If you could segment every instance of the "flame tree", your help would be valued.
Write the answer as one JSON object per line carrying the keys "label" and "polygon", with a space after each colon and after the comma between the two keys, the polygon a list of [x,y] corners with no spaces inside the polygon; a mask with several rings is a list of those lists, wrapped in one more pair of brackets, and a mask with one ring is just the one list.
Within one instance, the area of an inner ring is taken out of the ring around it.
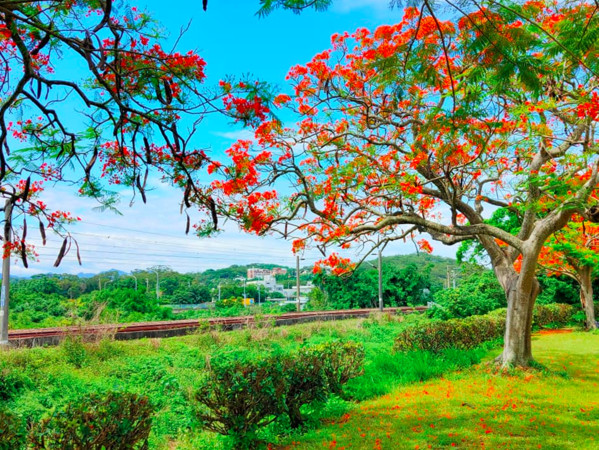
{"label": "flame tree", "polygon": [[599,265],[599,227],[582,221],[581,217],[577,217],[568,225],[552,235],[546,242],[541,252],[539,262],[548,275],[565,275],[576,281],[580,287],[580,299],[582,308],[585,313],[585,320],[587,329],[597,329],[594,306],[593,289],[592,284],[596,276]]}
{"label": "flame tree", "polygon": [[[212,184],[222,212],[237,219],[250,231],[261,233],[277,230],[288,236],[295,235],[294,248],[300,250],[309,243],[324,248],[331,245],[346,247],[369,238],[375,242],[401,238],[413,233],[427,233],[434,239],[448,245],[475,238],[489,255],[494,271],[508,299],[507,325],[504,349],[497,362],[504,366],[526,366],[532,361],[531,340],[532,309],[540,287],[534,274],[545,239],[566,225],[574,212],[596,218],[589,199],[597,185],[599,161],[595,133],[599,104],[597,92],[597,29],[599,18],[595,6],[572,2],[564,6],[542,1],[531,1],[522,5],[490,2],[456,22],[440,20],[426,5],[421,9],[407,8],[401,23],[332,36],[332,47],[315,56],[309,63],[292,68],[288,75],[294,94],[277,96],[275,102],[300,116],[293,127],[271,120],[263,121],[256,130],[256,142],[239,141],[228,150],[231,160],[219,168],[224,177]],[[520,216],[521,228],[516,235],[484,221],[497,206],[507,208]],[[333,253],[327,261],[341,267],[347,262]],[[418,245],[430,251],[430,244],[422,238]],[[521,258],[521,271],[515,271],[514,262]]]}
{"label": "flame tree", "polygon": [[[206,152],[191,145],[191,139],[200,121],[210,113],[220,113],[248,123],[265,119],[269,108],[261,101],[266,87],[260,83],[224,82],[214,89],[204,88],[205,61],[193,51],[183,53],[163,48],[161,32],[149,16],[124,2],[117,8],[113,0],[10,0],[0,2],[0,197],[4,199],[2,286],[0,294],[0,345],[7,343],[10,265],[9,256],[14,253],[20,256],[25,267],[36,250],[27,243],[27,219],[37,223],[44,245],[48,228],[65,238],[54,263],[57,267],[75,242],[62,225],[75,220],[68,212],[53,210],[39,197],[46,183],[62,183],[82,195],[96,198],[105,208],[114,208],[120,191],[113,186],[126,186],[145,202],[148,176],[152,167],[167,182],[182,189],[184,205],[191,206],[191,199],[198,209],[212,218],[209,225],[217,227],[215,203],[202,189],[201,168],[211,160]],[[187,214],[187,232],[192,225]]]}
{"label": "flame tree", "polygon": [[[201,120],[211,113],[220,113],[246,122],[266,118],[267,109],[258,94],[264,85],[244,82],[222,84],[212,89],[205,88],[205,61],[193,51],[183,52],[163,48],[163,37],[157,24],[145,13],[123,1],[118,9],[112,0],[50,0],[28,1],[15,0],[0,2],[0,194],[7,202],[6,211],[13,210],[6,222],[5,256],[12,251],[21,254],[25,266],[31,249],[26,243],[26,217],[37,219],[43,238],[47,228],[60,229],[59,224],[73,220],[67,212],[53,211],[39,197],[45,183],[63,183],[81,194],[95,198],[107,207],[113,207],[116,201],[115,186],[127,186],[145,202],[149,169],[153,167],[169,182],[182,189],[187,205],[190,198],[212,217],[214,212],[213,201],[203,193],[197,176],[199,169],[209,162],[209,155],[191,145],[190,140]],[[71,243],[68,234],[57,260],[57,265]],[[7,238],[17,218],[22,228]]]}

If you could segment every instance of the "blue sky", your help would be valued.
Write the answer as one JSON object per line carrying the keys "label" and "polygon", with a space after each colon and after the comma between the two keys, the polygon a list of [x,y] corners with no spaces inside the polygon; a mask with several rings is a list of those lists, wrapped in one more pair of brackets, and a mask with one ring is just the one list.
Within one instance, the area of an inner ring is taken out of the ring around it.
{"label": "blue sky", "polygon": [[[291,252],[291,243],[270,237],[260,238],[240,233],[235,223],[224,224],[225,232],[215,238],[201,240],[192,236],[185,236],[185,217],[180,215],[179,206],[182,194],[154,180],[155,189],[148,194],[148,205],[138,202],[129,207],[130,198],[126,192],[119,208],[123,215],[95,211],[96,204],[90,200],[76,197],[69,188],[58,186],[47,190],[44,198],[51,207],[67,210],[82,218],[81,222],[69,228],[80,244],[83,266],[77,265],[74,252],[67,256],[58,270],[52,267],[61,240],[52,237],[46,248],[38,246],[40,262],[30,264],[30,269],[24,269],[18,261],[11,271],[16,275],[29,275],[41,272],[97,272],[114,268],[126,271],[157,265],[167,265],[181,272],[202,271],[208,269],[255,262],[273,263],[294,266],[295,258]],[[127,3],[146,10],[164,26],[171,42],[178,36],[180,28],[189,27],[176,48],[181,51],[195,50],[206,60],[207,85],[214,84],[227,75],[239,76],[246,73],[276,85],[284,92],[288,89],[284,77],[291,66],[307,62],[315,54],[329,47],[331,34],[361,27],[371,28],[400,20],[402,11],[388,9],[388,0],[337,0],[327,13],[307,11],[300,15],[280,10],[265,18],[257,18],[258,0],[231,1],[210,0],[207,12],[202,11],[198,1],[176,1],[142,0]],[[194,142],[196,146],[220,153],[246,132],[224,120],[212,119],[203,122]],[[412,243],[389,245],[384,254],[411,253],[416,249]],[[319,252],[307,251],[302,265],[313,264],[319,257]],[[436,245],[435,253],[446,256],[452,256],[455,250]]]}

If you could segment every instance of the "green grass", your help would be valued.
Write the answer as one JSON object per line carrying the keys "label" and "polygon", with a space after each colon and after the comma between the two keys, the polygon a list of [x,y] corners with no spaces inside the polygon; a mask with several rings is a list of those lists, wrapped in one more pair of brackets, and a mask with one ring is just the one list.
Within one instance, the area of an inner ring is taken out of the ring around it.
{"label": "green grass", "polygon": [[[10,350],[0,353],[0,375],[8,375],[4,398],[0,395],[0,408],[5,407],[27,419],[38,420],[53,410],[85,394],[115,390],[148,395],[156,410],[150,442],[152,448],[162,449],[171,448],[225,448],[225,441],[219,436],[202,431],[196,419],[191,399],[201,380],[207,363],[217,353],[242,350],[259,353],[295,349],[301,346],[336,340],[352,340],[364,344],[366,356],[364,375],[350,382],[346,391],[353,397],[362,400],[385,394],[399,385],[428,379],[479,362],[485,351],[452,352],[436,355],[421,352],[408,355],[394,355],[392,351],[393,339],[406,324],[428,319],[419,316],[399,317],[375,316],[369,319],[314,323],[274,328],[267,323],[261,328],[228,332],[206,331],[184,337],[165,339],[145,339],[137,341],[119,341],[103,340],[96,343],[83,344],[75,338],[58,347]],[[308,405],[304,411],[310,429],[319,426],[323,417],[342,416],[355,404],[333,397],[324,405]],[[284,420],[274,424],[264,431],[263,437],[275,443],[285,438],[288,427]]]}
{"label": "green grass", "polygon": [[599,333],[572,333],[539,335],[534,337],[533,352],[542,370],[513,371],[507,374],[496,374],[490,365],[484,363],[468,370],[447,375],[443,378],[394,389],[388,394],[359,404],[343,415],[331,417],[319,428],[303,435],[290,437],[286,443],[286,448],[310,449],[314,448],[359,449],[489,448],[498,449],[588,449],[599,448],[599,366]]}
{"label": "green grass", "polygon": [[448,350],[436,355],[426,352],[392,353],[393,339],[407,324],[427,320],[417,316],[401,319],[376,316],[370,319],[312,323],[273,329],[267,322],[262,328],[229,332],[206,331],[186,337],[132,341],[103,340],[97,343],[83,344],[75,339],[58,347],[0,351],[0,374],[6,382],[0,389],[0,405],[34,421],[84,394],[116,390],[148,395],[156,410],[150,443],[152,449],[225,449],[227,443],[220,436],[202,431],[195,417],[194,406],[190,399],[197,388],[211,357],[218,353],[241,350],[259,353],[296,349],[301,346],[336,340],[352,340],[365,344],[365,374],[347,384],[346,392],[361,402],[349,402],[333,397],[325,405],[308,405],[303,412],[308,420],[304,434],[290,435],[285,419],[274,423],[261,436],[276,445],[309,448],[427,448],[461,447],[512,448],[592,448],[599,431],[599,401],[594,394],[599,380],[599,333],[554,334],[535,337],[534,354],[545,369],[498,375],[484,364],[475,369],[469,368],[497,352],[497,346],[469,351]]}

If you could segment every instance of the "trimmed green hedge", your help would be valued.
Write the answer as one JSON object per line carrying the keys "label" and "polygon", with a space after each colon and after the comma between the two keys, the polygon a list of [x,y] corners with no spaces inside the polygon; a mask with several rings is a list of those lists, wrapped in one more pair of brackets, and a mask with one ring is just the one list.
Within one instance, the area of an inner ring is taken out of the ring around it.
{"label": "trimmed green hedge", "polygon": [[[453,319],[445,321],[438,321],[407,328],[398,335],[394,344],[394,350],[399,351],[425,350],[437,352],[447,348],[470,349],[478,346],[485,342],[502,338],[505,332],[506,310],[502,309],[480,316],[473,316],[463,319]],[[552,304],[548,305],[536,305],[533,314],[533,326],[544,327],[549,325],[558,326],[563,326],[571,321],[574,309],[571,305],[561,304]]]}

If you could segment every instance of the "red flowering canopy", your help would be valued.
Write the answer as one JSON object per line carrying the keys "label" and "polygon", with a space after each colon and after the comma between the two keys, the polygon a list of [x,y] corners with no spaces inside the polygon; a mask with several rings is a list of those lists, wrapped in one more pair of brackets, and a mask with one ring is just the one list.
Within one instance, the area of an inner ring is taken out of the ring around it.
{"label": "red flowering canopy", "polygon": [[213,212],[213,202],[203,194],[195,174],[209,160],[204,151],[189,147],[189,140],[200,120],[208,113],[220,112],[248,123],[256,119],[265,120],[268,111],[257,94],[262,86],[248,83],[228,84],[210,91],[203,88],[205,61],[193,51],[180,53],[162,48],[160,34],[149,17],[134,7],[117,5],[111,0],[45,1],[11,2],[0,7],[0,193],[14,208],[14,223],[23,223],[22,235],[5,244],[5,256],[11,250],[19,252],[27,264],[26,225],[19,216],[34,216],[39,222],[42,235],[45,228],[60,229],[59,224],[74,219],[67,213],[53,212],[37,197],[45,182],[67,182],[78,187],[81,194],[94,197],[110,208],[116,200],[106,189],[109,184],[129,186],[144,199],[149,167],[155,167],[169,181],[183,188],[187,205],[192,197],[196,203]]}
{"label": "red flowering canopy", "polygon": [[[241,147],[246,156],[225,166],[227,177],[213,185],[221,195],[221,207],[253,231],[260,233],[275,229],[297,235],[296,250],[310,241],[322,246],[349,244],[380,233],[389,241],[413,232],[426,232],[435,239],[450,244],[467,239],[478,239],[489,255],[512,308],[508,314],[508,326],[520,331],[507,333],[504,363],[526,364],[530,359],[530,317],[538,287],[534,275],[544,239],[565,225],[575,210],[584,215],[598,180],[597,140],[595,134],[599,102],[597,93],[599,66],[596,29],[599,25],[595,7],[581,3],[563,6],[543,1],[531,1],[521,5],[492,2],[455,22],[442,20],[426,9],[406,8],[403,20],[398,24],[334,35],[331,48],[315,56],[309,63],[290,69],[293,96],[281,95],[275,100],[300,116],[294,127],[270,120],[256,128],[257,158],[248,149],[248,143],[238,143],[231,151],[236,155]],[[496,207],[508,208],[519,216],[522,226],[516,236],[484,221]],[[279,201],[271,195],[263,201],[247,202],[248,194],[260,197],[275,186],[293,191]],[[512,263],[521,256],[523,269],[517,274]],[[427,240],[420,240],[421,248],[431,250]]]}

